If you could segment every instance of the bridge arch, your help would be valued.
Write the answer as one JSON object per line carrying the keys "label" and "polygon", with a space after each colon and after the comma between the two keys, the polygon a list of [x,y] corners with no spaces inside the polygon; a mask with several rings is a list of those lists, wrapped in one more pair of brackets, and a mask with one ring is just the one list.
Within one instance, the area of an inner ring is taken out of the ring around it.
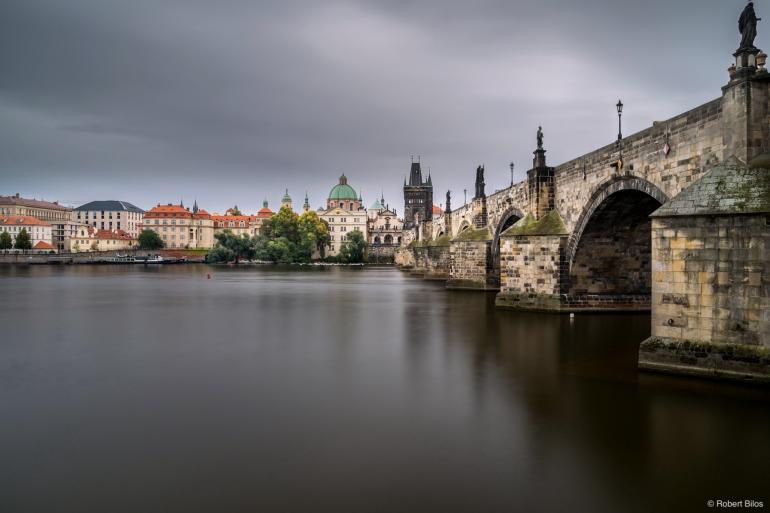
{"label": "bridge arch", "polygon": [[651,220],[648,216],[668,200],[667,196],[654,184],[642,178],[632,177],[617,177],[595,189],[583,210],[568,241],[565,255],[568,263],[569,294],[574,295],[596,294],[601,295],[649,295],[651,283]]}
{"label": "bridge arch", "polygon": [[467,220],[463,220],[458,230],[458,233],[461,233],[470,228],[470,222]]}
{"label": "bridge arch", "polygon": [[500,235],[511,226],[524,217],[523,212],[517,208],[513,207],[509,207],[503,212],[494,228],[493,241],[491,249],[492,255],[492,278],[499,286],[500,274]]}

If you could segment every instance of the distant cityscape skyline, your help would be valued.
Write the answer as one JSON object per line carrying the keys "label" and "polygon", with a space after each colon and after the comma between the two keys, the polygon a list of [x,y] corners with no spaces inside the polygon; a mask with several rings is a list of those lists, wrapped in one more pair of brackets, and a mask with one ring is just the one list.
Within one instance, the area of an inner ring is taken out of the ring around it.
{"label": "distant cityscape skyline", "polygon": [[[41,4],[11,0],[0,6],[0,120],[0,171],[4,193],[38,197],[75,206],[96,199],[124,199],[147,209],[160,202],[197,201],[213,212],[235,205],[257,211],[265,197],[275,206],[287,187],[296,200],[308,192],[314,209],[322,205],[329,188],[342,172],[349,176],[368,203],[381,195],[402,213],[401,184],[409,172],[410,155],[421,155],[424,172],[431,172],[438,202],[450,188],[458,206],[478,164],[485,165],[489,192],[510,184],[509,163],[514,161],[516,182],[530,169],[537,127],[543,126],[549,162],[555,164],[613,141],[616,130],[615,102],[621,97],[625,105],[623,132],[628,135],[660,119],[718,96],[729,61],[723,50],[739,45],[735,27],[722,21],[735,18],[736,5],[719,1],[670,3],[620,4],[597,0],[588,5],[524,4],[486,0],[469,5],[453,1],[412,4],[338,2],[277,4],[204,1],[182,5],[172,1],[98,2],[79,0]],[[757,44],[767,46],[761,31]]]}

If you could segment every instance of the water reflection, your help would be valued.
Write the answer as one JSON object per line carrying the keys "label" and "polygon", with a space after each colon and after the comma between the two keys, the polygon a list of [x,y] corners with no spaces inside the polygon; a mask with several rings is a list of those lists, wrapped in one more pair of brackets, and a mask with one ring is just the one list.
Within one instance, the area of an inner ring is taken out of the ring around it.
{"label": "water reflection", "polygon": [[770,465],[768,391],[636,372],[637,344],[649,334],[648,315],[578,315],[572,323],[568,317],[496,311],[491,294],[445,291],[441,284],[412,279],[390,269],[207,268],[202,266],[147,268],[87,267],[0,268],[0,326],[8,327],[0,345],[0,511],[103,511],[106,503],[111,511],[530,511],[576,510],[597,511],[703,510],[706,498],[762,498]]}

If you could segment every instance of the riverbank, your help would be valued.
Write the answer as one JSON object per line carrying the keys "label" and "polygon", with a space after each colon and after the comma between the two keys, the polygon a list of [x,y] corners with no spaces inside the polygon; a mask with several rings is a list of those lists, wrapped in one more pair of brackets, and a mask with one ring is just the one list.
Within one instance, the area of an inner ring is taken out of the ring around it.
{"label": "riverbank", "polygon": [[147,260],[154,260],[154,263],[203,263],[208,250],[164,250],[128,250],[97,252],[68,253],[54,254],[22,253],[10,252],[0,254],[0,265],[52,265],[93,264],[143,264]]}
{"label": "riverbank", "polygon": [[[49,254],[23,253],[8,253],[0,254],[0,265],[116,265],[199,264],[205,264],[206,250],[164,250],[153,251],[140,250],[79,253]],[[279,263],[267,261],[241,261],[237,263],[208,263],[208,265],[219,267],[237,267],[281,265],[303,267],[356,267],[373,266],[382,267],[394,265],[386,262],[350,263],[326,262],[320,261],[305,263]]]}

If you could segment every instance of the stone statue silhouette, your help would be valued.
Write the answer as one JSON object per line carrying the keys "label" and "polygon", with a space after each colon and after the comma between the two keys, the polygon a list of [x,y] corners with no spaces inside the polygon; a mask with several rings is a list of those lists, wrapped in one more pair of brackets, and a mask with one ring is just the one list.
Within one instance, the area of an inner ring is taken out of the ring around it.
{"label": "stone statue silhouette", "polygon": [[451,192],[448,190],[446,194],[446,212],[451,212]]}
{"label": "stone statue silhouette", "polygon": [[542,127],[540,126],[538,127],[537,136],[537,149],[542,151],[543,147],[543,136]]}
{"label": "stone statue silhouette", "polygon": [[477,166],[476,175],[476,180],[475,185],[476,191],[475,198],[481,198],[485,197],[485,193],[484,189],[485,185],[484,180],[484,166]]}
{"label": "stone statue silhouette", "polygon": [[740,48],[738,49],[754,49],[754,43],[757,33],[757,21],[761,20],[761,18],[757,18],[753,6],[753,2],[749,2],[741,14],[739,20],[739,30],[742,36]]}

